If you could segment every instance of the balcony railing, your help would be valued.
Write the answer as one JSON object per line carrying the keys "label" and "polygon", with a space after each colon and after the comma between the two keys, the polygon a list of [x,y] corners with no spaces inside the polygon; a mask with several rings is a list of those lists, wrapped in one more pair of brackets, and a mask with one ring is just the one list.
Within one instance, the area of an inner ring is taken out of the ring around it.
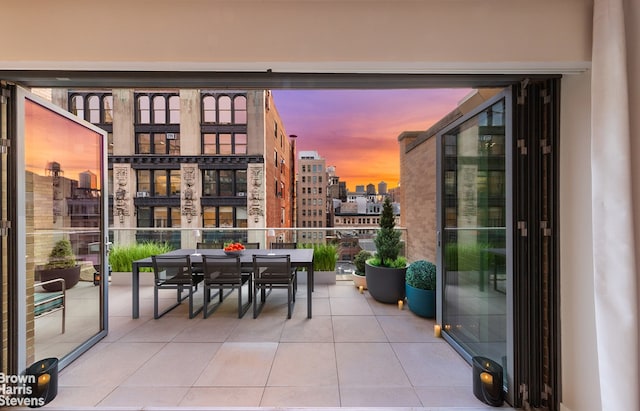
{"label": "balcony railing", "polygon": [[[172,249],[189,248],[196,248],[198,243],[212,243],[222,247],[227,242],[258,242],[262,248],[269,248],[271,243],[284,242],[294,242],[300,244],[334,243],[339,245],[340,259],[350,261],[362,249],[375,253],[374,237],[379,228],[375,226],[367,227],[359,227],[305,228],[172,228],[109,228],[109,238],[113,245],[127,245],[152,241],[162,243],[167,243]],[[407,248],[407,229],[396,227],[401,233],[401,240],[404,244],[400,255],[404,255]]]}

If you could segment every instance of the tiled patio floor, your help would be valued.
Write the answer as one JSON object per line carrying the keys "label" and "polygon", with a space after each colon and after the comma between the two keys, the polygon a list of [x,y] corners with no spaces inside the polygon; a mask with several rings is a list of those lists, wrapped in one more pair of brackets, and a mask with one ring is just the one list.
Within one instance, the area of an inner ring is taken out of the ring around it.
{"label": "tiled patio floor", "polygon": [[131,292],[129,283],[115,277],[110,286],[109,336],[59,373],[59,394],[45,409],[236,409],[311,409],[324,408],[361,409],[371,407],[424,410],[482,410],[493,409],[476,400],[472,391],[471,367],[446,343],[433,335],[434,321],[417,317],[408,310],[376,302],[366,293],[360,294],[351,281],[339,281],[334,285],[316,285],[313,303],[313,319],[306,319],[306,291],[304,283],[299,286],[293,318],[286,320],[286,290],[274,290],[258,318],[253,320],[251,310],[241,319],[237,319],[235,295],[230,296],[220,308],[208,318],[188,319],[185,303],[160,319],[153,320],[153,288],[147,283],[141,291],[141,319],[131,319]]}

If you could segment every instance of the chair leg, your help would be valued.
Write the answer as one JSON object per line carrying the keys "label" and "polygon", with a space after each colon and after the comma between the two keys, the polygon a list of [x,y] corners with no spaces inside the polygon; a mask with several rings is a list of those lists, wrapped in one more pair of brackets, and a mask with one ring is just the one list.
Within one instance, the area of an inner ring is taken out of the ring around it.
{"label": "chair leg", "polygon": [[204,309],[204,304],[199,308],[195,312],[193,308],[194,304],[194,288],[193,286],[189,286],[189,297],[188,295],[189,301],[189,318],[192,319]]}
{"label": "chair leg", "polygon": [[[184,300],[179,297],[178,297],[178,301],[174,304],[163,311],[159,313],[159,296],[158,289],[155,285],[154,288],[154,319],[158,319],[167,313],[175,308],[180,305],[181,301]],[[177,288],[178,296],[181,296],[180,295],[180,287]]]}
{"label": "chair leg", "polygon": [[258,284],[254,282],[253,293],[254,302],[253,305],[253,317],[254,319],[257,318],[258,310],[257,312],[258,306],[258,301],[257,296],[258,288]]}

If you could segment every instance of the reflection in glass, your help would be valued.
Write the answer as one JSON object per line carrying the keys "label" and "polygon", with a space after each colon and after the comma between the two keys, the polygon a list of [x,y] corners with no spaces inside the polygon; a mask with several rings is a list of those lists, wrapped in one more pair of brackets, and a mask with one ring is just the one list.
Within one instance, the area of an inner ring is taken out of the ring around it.
{"label": "reflection in glass", "polygon": [[[48,278],[63,278],[65,282],[65,328],[61,328],[63,311],[54,311],[50,313],[39,305],[26,315],[35,321],[28,321],[28,335],[34,335],[35,344],[28,346],[28,362],[41,358],[53,357],[62,358],[102,330],[101,317],[102,304],[100,287],[94,285],[93,274],[102,263],[101,251],[102,205],[101,193],[103,182],[101,178],[103,136],[56,113],[32,101],[25,99],[25,172],[24,176],[26,205],[27,283],[27,295],[35,302],[41,301],[50,292],[56,292],[56,287],[47,289],[38,284]],[[69,268],[62,272],[51,264],[55,259],[52,252],[65,249],[66,244],[70,244]],[[99,100],[91,100],[88,107],[92,114],[97,105],[99,113]],[[75,101],[75,108],[81,107],[81,99]]]}
{"label": "reflection in glass", "polygon": [[443,323],[445,331],[470,355],[487,357],[506,367],[507,346],[506,231],[505,150],[504,101],[501,100],[448,132],[442,138],[443,152],[443,226]]}

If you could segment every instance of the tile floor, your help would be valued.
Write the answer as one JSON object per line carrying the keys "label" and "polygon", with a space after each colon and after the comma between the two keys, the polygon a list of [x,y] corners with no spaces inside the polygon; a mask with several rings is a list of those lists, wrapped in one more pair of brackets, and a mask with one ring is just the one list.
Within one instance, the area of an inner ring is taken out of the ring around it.
{"label": "tile floor", "polygon": [[351,281],[339,281],[334,285],[316,285],[313,297],[313,319],[306,319],[306,291],[304,283],[299,286],[293,318],[286,320],[286,290],[274,290],[258,318],[253,320],[251,310],[241,319],[237,318],[235,295],[229,296],[223,305],[207,319],[199,317],[189,320],[185,303],[160,319],[153,320],[153,291],[148,280],[141,289],[141,319],[131,319],[131,292],[128,280],[115,272],[110,287],[109,335],[59,374],[59,395],[44,408],[55,409],[214,409],[254,410],[314,408],[359,410],[370,408],[428,410],[462,410],[471,411],[492,409],[475,398],[472,391],[471,368],[447,343],[433,335],[434,321],[417,317],[408,310],[376,302],[366,293],[360,294]]}

